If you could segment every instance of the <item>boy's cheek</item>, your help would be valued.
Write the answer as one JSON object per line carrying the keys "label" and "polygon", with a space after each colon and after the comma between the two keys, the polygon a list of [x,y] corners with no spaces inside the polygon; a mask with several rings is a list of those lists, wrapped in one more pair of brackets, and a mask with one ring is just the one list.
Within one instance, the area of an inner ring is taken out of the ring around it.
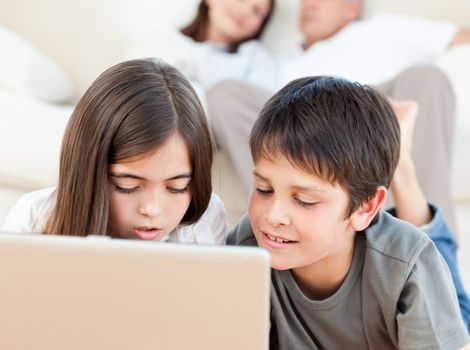
{"label": "boy's cheek", "polygon": [[252,193],[249,200],[248,213],[251,223],[254,224],[254,221],[257,221],[260,214],[263,210],[262,205],[262,203],[256,194],[257,193]]}

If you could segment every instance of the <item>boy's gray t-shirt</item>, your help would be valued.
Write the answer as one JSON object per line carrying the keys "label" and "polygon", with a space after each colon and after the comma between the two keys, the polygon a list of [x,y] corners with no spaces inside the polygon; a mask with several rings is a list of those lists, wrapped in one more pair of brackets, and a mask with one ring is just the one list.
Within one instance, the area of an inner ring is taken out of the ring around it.
{"label": "boy's gray t-shirt", "polygon": [[[470,342],[466,327],[462,321],[455,289],[447,265],[427,235],[409,224],[394,218],[385,212],[381,212],[376,223],[357,235],[352,265],[341,287],[331,296],[323,300],[313,300],[304,295],[296,283],[290,270],[272,270],[270,349],[419,349],[458,349]],[[257,245],[249,221],[246,216],[230,233],[226,243],[238,245]]]}

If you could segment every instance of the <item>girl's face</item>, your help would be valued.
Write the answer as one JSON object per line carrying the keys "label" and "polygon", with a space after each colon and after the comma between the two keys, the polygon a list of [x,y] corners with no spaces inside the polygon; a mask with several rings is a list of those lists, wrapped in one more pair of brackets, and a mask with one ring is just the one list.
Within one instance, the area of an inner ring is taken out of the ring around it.
{"label": "girl's face", "polygon": [[233,44],[242,41],[251,37],[259,31],[262,24],[269,12],[271,7],[271,0],[205,0],[209,9],[208,14],[208,35],[207,40],[217,42],[224,44]]}
{"label": "girl's face", "polygon": [[110,164],[108,179],[109,205],[109,219],[107,233],[110,237],[149,240],[160,240],[173,230],[181,221],[191,202],[191,192],[190,185],[192,170],[187,147],[182,137],[175,133],[167,139],[161,147],[141,157],[128,159],[118,163]]}

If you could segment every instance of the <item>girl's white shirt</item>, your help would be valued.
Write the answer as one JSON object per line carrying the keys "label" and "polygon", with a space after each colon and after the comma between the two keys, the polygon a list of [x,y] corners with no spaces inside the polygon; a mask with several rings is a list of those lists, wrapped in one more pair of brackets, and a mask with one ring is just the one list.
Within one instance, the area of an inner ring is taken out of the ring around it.
{"label": "girl's white shirt", "polygon": [[[196,223],[188,225],[180,225],[167,235],[162,241],[188,243],[211,244],[224,244],[228,230],[226,209],[221,199],[217,195],[212,194],[208,207],[202,216]],[[41,233],[46,220],[54,204],[55,192],[55,187],[50,187],[26,194],[16,203],[9,213],[6,219],[3,230],[7,232],[36,233]]]}

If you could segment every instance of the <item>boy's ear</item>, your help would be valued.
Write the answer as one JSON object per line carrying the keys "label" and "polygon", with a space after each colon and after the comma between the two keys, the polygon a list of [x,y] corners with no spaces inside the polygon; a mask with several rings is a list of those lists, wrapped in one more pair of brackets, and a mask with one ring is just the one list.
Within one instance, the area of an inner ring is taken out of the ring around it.
{"label": "boy's ear", "polygon": [[373,219],[377,213],[387,196],[388,190],[383,186],[379,186],[376,193],[374,197],[362,203],[360,207],[351,215],[350,220],[350,224],[355,231],[361,231],[368,227],[370,223]]}

